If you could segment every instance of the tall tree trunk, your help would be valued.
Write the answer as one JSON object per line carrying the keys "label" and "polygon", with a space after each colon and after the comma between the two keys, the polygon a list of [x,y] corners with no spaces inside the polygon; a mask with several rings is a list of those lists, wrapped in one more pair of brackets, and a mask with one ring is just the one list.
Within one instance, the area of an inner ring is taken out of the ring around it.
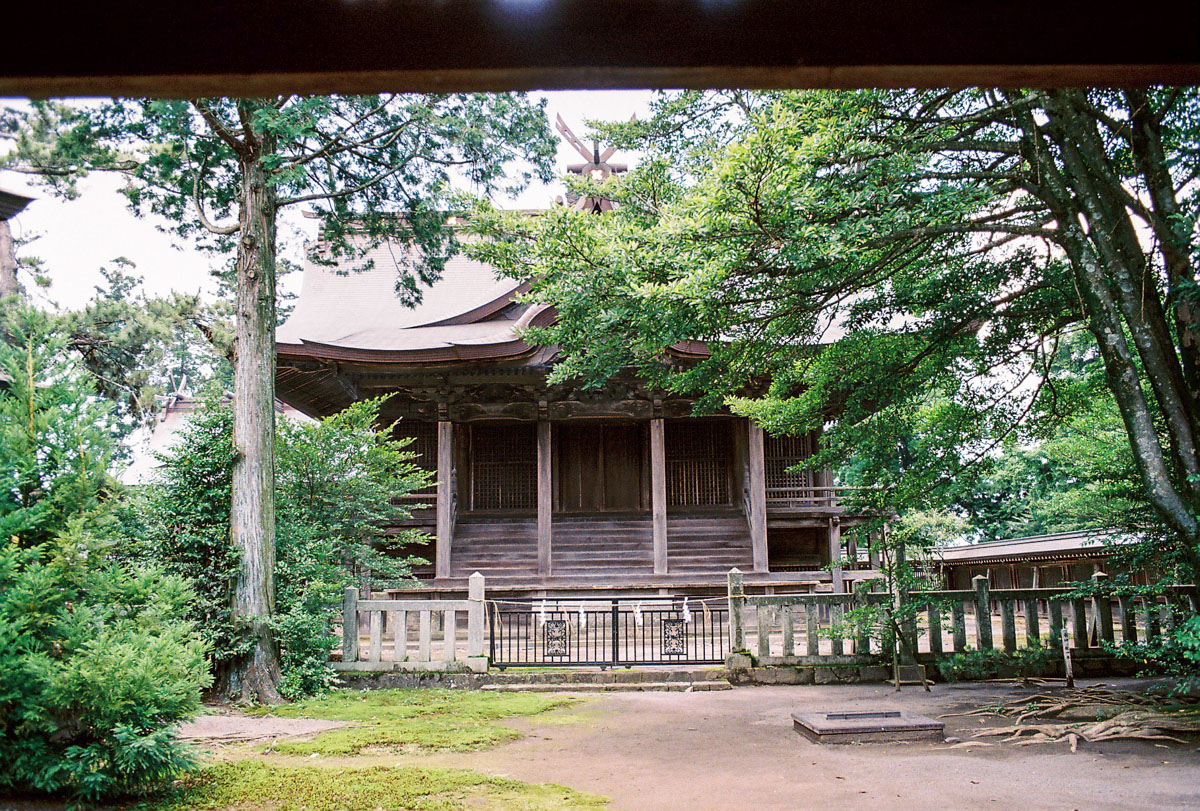
{"label": "tall tree trunk", "polygon": [[240,239],[236,267],[236,336],[234,366],[234,414],[233,437],[236,453],[232,474],[232,539],[241,552],[241,564],[233,595],[233,619],[245,624],[255,644],[249,653],[228,665],[218,679],[218,694],[243,702],[281,703],[277,687],[280,677],[279,653],[269,624],[274,605],[275,531],[274,455],[275,427],[274,423],[276,278],[275,265],[275,192],[260,158],[269,151],[269,145],[257,144],[242,157],[243,184],[240,221]]}
{"label": "tall tree trunk", "polygon": [[0,298],[20,292],[16,274],[18,267],[15,254],[15,246],[8,220],[0,219]]}

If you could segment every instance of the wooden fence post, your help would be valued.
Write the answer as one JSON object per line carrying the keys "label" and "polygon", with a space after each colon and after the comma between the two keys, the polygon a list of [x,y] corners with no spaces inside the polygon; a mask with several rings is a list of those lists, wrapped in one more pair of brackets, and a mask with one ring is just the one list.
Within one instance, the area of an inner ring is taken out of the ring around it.
{"label": "wooden fence post", "polygon": [[466,665],[472,670],[478,672],[486,672],[489,663],[484,655],[485,577],[477,570],[468,579],[468,628]]}
{"label": "wooden fence post", "polygon": [[727,588],[730,624],[730,653],[736,653],[746,650],[743,617],[743,612],[745,601],[744,592],[743,573],[735,566],[728,574],[728,584]]}
{"label": "wooden fence post", "polygon": [[978,575],[971,579],[975,592],[975,613],[977,644],[978,650],[989,650],[993,648],[993,640],[991,614],[989,582],[987,575]]}
{"label": "wooden fence post", "polygon": [[357,662],[359,649],[358,622],[358,611],[357,607],[359,594],[357,587],[347,587],[344,592],[343,609],[343,625],[342,658],[343,662]]}

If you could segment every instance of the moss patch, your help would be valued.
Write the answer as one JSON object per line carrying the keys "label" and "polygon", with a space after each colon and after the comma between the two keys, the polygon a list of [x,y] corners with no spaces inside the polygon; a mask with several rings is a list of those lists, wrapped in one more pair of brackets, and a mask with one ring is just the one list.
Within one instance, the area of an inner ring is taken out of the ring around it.
{"label": "moss patch", "polygon": [[280,741],[271,745],[271,751],[293,755],[354,755],[368,749],[383,748],[410,751],[469,751],[521,738],[519,731],[493,723],[499,719],[533,715],[578,702],[576,698],[522,693],[493,693],[459,690],[410,689],[339,692],[324,697],[259,711],[286,717],[298,717],[355,722],[355,725],[327,731],[308,741]]}
{"label": "moss patch", "polygon": [[467,809],[524,809],[528,811],[563,809],[604,809],[606,800],[552,784],[533,785],[465,771],[399,767],[377,767],[358,769],[309,767],[287,768],[246,761],[216,765],[192,775],[168,795],[136,806],[136,811],[198,811],[202,809],[230,809],[240,811],[343,811],[347,809],[410,809],[428,811]]}

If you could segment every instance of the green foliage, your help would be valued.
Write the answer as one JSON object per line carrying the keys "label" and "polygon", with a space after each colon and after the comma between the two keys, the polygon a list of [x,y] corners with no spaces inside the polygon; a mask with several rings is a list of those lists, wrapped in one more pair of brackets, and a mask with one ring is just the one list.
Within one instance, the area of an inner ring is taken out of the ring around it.
{"label": "green foliage", "polygon": [[[324,690],[336,682],[328,660],[335,641],[330,632],[345,587],[359,584],[366,574],[383,581],[408,580],[411,561],[400,548],[417,537],[413,530],[389,536],[385,526],[407,514],[392,499],[425,486],[428,474],[414,466],[405,441],[396,441],[378,419],[379,400],[360,402],[318,423],[281,423],[278,428],[276,571],[276,612],[272,621],[281,647],[283,677],[280,692],[290,698]],[[150,487],[143,509],[149,532],[141,545],[142,553],[193,583],[197,596],[190,612],[211,646],[214,667],[241,656],[252,643],[244,627],[232,618],[231,595],[240,560],[229,536],[232,451],[232,415],[227,406],[213,404],[195,415],[181,432],[179,442],[162,456],[159,480]]]}
{"label": "green foliage", "polygon": [[971,649],[959,652],[939,660],[936,666],[943,679],[948,682],[994,679],[1014,674],[1022,678],[1031,678],[1046,674],[1055,663],[1062,660],[1061,654],[1052,648],[1039,645],[1033,645],[1010,652],[1000,649],[978,650]]}
{"label": "green foliage", "polygon": [[527,811],[553,811],[557,809],[599,809],[607,806],[605,799],[552,784],[532,784],[457,770],[378,766],[369,768],[282,767],[245,761],[215,765],[184,781],[179,788],[159,801],[137,806],[138,811],[193,811],[267,806],[275,811],[342,811],[347,808],[436,811],[464,811],[468,809],[523,809]]}
{"label": "green foliage", "polygon": [[210,683],[203,644],[184,615],[194,597],[182,579],[118,559],[112,538],[119,533],[119,490],[106,473],[114,440],[110,406],[100,403],[77,357],[66,350],[66,338],[49,315],[18,306],[5,313],[7,335],[0,343],[0,371],[9,385],[0,387],[0,529],[6,541],[0,547],[0,764],[0,789],[68,794],[90,801],[134,792],[158,784],[192,764],[191,754],[174,738],[173,725],[191,716],[199,706],[199,691]]}
{"label": "green foliage", "polygon": [[356,725],[325,731],[310,741],[281,741],[270,745],[273,752],[296,755],[354,755],[366,749],[389,748],[416,751],[470,751],[517,739],[521,733],[493,722],[506,718],[534,715],[575,703],[575,698],[517,693],[504,694],[462,690],[421,688],[404,690],[345,691],[264,711],[285,717],[315,718],[356,722]]}
{"label": "green foliage", "polygon": [[[533,219],[479,208],[472,254],[531,284],[529,299],[555,305],[559,321],[527,332],[529,340],[562,348],[552,379],[598,386],[621,370],[637,369],[653,386],[697,397],[699,411],[724,408],[784,435],[822,430],[822,450],[809,465],[839,467],[840,483],[880,485],[878,505],[889,513],[965,508],[996,534],[1020,526],[1078,524],[1095,507],[1141,510],[1172,530],[1155,537],[1200,571],[1200,477],[1186,475],[1200,464],[1188,450],[1200,429],[1200,412],[1189,392],[1200,384],[1200,356],[1171,290],[1193,291],[1200,196],[1189,168],[1200,149],[1195,89],[1139,91],[997,91],[984,88],[949,92],[889,90],[663,94],[648,120],[601,127],[619,144],[645,152],[643,164],[600,190],[621,205],[601,218],[563,209]],[[1061,464],[992,464],[1005,442],[1016,448],[1053,437]],[[693,362],[662,363],[674,345],[687,340],[705,341],[713,354]],[[1132,201],[1128,189],[1154,190],[1154,207]],[[1031,504],[1047,495],[1062,497],[1035,516]],[[1134,238],[1145,220],[1162,242]],[[1103,294],[1122,296],[1119,308],[1097,303]],[[1121,123],[1140,116],[1145,131]],[[975,497],[975,481],[994,476]],[[1089,159],[1074,159],[1085,143]]]}
{"label": "green foliage", "polygon": [[107,494],[115,484],[106,471],[113,452],[111,409],[94,399],[91,382],[68,350],[65,336],[55,330],[52,317],[29,307],[16,306],[4,313],[0,353],[0,427],[0,538],[18,537],[23,545],[43,544],[65,530],[73,518],[84,516],[98,517]]}

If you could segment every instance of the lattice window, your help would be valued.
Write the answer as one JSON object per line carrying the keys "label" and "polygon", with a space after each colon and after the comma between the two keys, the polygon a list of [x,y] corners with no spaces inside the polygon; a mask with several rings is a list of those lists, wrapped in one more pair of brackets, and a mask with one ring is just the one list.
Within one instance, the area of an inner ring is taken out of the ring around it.
{"label": "lattice window", "polygon": [[436,493],[437,454],[437,423],[402,420],[395,426],[394,433],[397,439],[412,438],[412,442],[405,449],[417,455],[413,462],[420,468],[432,472],[434,476],[429,486],[416,493],[423,495],[431,495]]}
{"label": "lattice window", "polygon": [[667,423],[665,445],[668,504],[672,506],[694,506],[725,505],[730,503],[729,473],[730,441],[728,425],[718,422],[698,422],[689,421]]}
{"label": "lattice window", "polygon": [[767,488],[811,488],[815,484],[812,471],[789,472],[789,469],[812,456],[815,450],[814,435],[808,434],[797,436],[764,436],[765,475]]}
{"label": "lattice window", "polygon": [[536,427],[532,424],[515,424],[503,426],[472,426],[472,508],[478,510],[536,510],[537,498],[537,466]]}

